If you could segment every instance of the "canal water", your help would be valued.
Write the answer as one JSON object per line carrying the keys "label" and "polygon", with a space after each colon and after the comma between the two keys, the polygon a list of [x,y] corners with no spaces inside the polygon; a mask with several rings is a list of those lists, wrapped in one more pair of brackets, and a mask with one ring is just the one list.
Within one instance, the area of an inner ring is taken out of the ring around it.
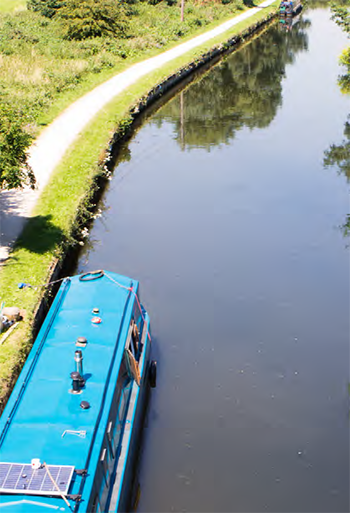
{"label": "canal water", "polygon": [[350,97],[342,95],[337,83],[339,54],[349,41],[331,20],[328,8],[309,8],[289,31],[278,23],[154,109],[125,148],[100,206],[101,216],[96,220],[78,266],[79,272],[103,268],[140,279],[142,299],[152,318],[154,357],[159,361],[158,387],[152,394],[144,438],[140,470],[141,493],[138,510],[148,512],[344,512],[349,510],[349,242],[343,227],[349,210],[349,187],[345,176],[335,167],[324,167],[325,154],[332,144],[341,145],[350,108]]}

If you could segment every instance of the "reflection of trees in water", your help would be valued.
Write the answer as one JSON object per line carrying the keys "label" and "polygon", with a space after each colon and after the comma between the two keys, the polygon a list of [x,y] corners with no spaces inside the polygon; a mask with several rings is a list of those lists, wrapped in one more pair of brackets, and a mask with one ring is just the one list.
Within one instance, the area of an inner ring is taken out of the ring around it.
{"label": "reflection of trees in water", "polygon": [[[337,167],[340,174],[344,174],[346,178],[348,183],[350,183],[350,118],[350,114],[348,118],[349,120],[345,124],[344,134],[345,138],[340,145],[332,145],[325,153],[324,163],[325,167]],[[343,226],[343,230],[345,235],[350,236],[350,215],[348,213],[346,221]]]}
{"label": "reflection of trees in water", "polygon": [[281,81],[285,74],[285,65],[294,62],[296,53],[307,49],[308,41],[305,29],[309,25],[309,21],[301,21],[286,35],[277,25],[269,29],[265,34],[226,59],[219,65],[167,104],[154,116],[153,121],[159,125],[165,120],[175,125],[176,137],[182,147],[190,148],[199,146],[207,148],[227,142],[234,138],[236,131],[244,127],[252,128],[264,128],[270,124],[282,102],[282,90]]}
{"label": "reflection of trees in water", "polygon": [[[324,163],[325,167],[337,167],[340,174],[344,174],[349,184],[350,182],[350,123],[348,120],[345,124],[344,133],[345,138],[340,145],[331,145],[330,149],[325,151]],[[349,13],[350,5],[350,0],[338,0],[332,3],[332,11],[335,20],[350,37],[350,25],[349,16],[346,11],[346,9],[337,9],[343,6],[347,8]],[[349,56],[350,52],[348,49],[346,55],[344,52],[342,63],[347,65],[347,73],[339,78],[339,84],[341,89],[344,94],[350,94],[350,60]],[[350,214],[348,214],[345,222],[342,228],[345,236],[350,236]],[[347,119],[350,120],[350,114]]]}
{"label": "reflection of trees in water", "polygon": [[[327,9],[329,8],[331,3],[334,3],[340,5],[344,5],[346,4],[348,0],[337,0],[333,2],[331,2],[328,0],[307,0],[307,7],[314,9],[315,8],[323,8]],[[303,2],[304,4],[306,3],[302,0],[302,4]]]}
{"label": "reflection of trees in water", "polygon": [[[345,138],[341,145],[331,145],[330,149],[325,152],[324,165],[328,167],[329,166],[337,166],[339,170],[339,173],[343,173],[346,177],[349,184],[350,182],[350,123],[348,120],[345,125],[344,134]],[[350,120],[350,115],[348,119]]]}

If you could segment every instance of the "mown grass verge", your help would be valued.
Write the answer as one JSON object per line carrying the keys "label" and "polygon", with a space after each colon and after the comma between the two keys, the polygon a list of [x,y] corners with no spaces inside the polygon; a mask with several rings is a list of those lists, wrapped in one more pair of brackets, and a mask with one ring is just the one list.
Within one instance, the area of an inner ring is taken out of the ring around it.
{"label": "mown grass verge", "polygon": [[[44,290],[41,285],[46,283],[53,264],[63,259],[64,255],[82,241],[81,232],[84,225],[91,217],[93,208],[92,200],[98,181],[106,176],[106,151],[114,134],[121,137],[130,129],[133,119],[130,113],[156,84],[162,83],[169,76],[201,59],[204,54],[216,46],[225,46],[227,40],[242,33],[257,22],[270,16],[276,9],[277,2],[270,7],[260,12],[236,26],[222,35],[193,50],[144,77],[113,100],[98,114],[69,149],[52,176],[49,183],[40,197],[33,214],[12,252],[10,258],[0,272],[0,282],[1,298],[9,306],[15,305],[25,309],[27,313],[25,320],[0,348],[0,408],[5,401],[17,372],[23,363],[32,342],[33,312],[42,299]],[[25,282],[33,286],[22,289],[18,289],[18,282]]]}

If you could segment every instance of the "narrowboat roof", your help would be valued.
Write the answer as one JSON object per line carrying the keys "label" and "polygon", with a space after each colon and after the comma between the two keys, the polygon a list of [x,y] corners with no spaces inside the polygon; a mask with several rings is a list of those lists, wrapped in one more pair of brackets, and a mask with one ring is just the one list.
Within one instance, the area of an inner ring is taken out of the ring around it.
{"label": "narrowboat roof", "polygon": [[[111,400],[123,354],[126,339],[138,289],[138,281],[105,271],[98,279],[82,281],[80,276],[65,279],[60,288],[45,320],[0,421],[0,462],[29,464],[34,457],[49,465],[72,466],[76,469],[85,469],[96,464],[106,422],[104,409]],[[0,495],[0,509],[10,502],[17,503],[16,511],[38,511],[39,506],[55,504],[62,510],[69,510],[61,497],[56,498],[16,495]],[[74,354],[77,349],[81,349],[83,354],[83,374],[86,385],[80,394],[71,393],[72,385],[71,372],[75,370]],[[81,476],[74,477],[74,494],[81,490]],[[85,347],[76,347],[77,337],[85,337],[88,343]],[[81,408],[81,401],[87,401],[91,407],[85,409]],[[92,323],[94,317],[101,318],[101,323]]]}

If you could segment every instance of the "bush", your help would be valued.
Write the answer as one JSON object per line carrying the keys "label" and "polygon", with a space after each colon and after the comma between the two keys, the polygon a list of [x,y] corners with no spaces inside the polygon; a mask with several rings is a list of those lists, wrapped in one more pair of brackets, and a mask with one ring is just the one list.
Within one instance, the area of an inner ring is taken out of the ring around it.
{"label": "bush", "polygon": [[64,6],[58,10],[58,17],[65,20],[64,28],[65,32],[64,37],[68,39],[82,40],[88,38],[106,36],[125,37],[128,26],[128,21],[125,8],[119,1],[111,0],[66,0]]}
{"label": "bush", "polygon": [[37,12],[43,16],[51,18],[56,14],[58,10],[63,4],[63,0],[28,0],[27,5],[28,9]]}
{"label": "bush", "polygon": [[26,117],[20,109],[12,108],[7,104],[0,102],[0,185],[1,189],[8,188],[8,189],[21,187],[27,183],[34,187],[35,179],[32,171],[27,161],[27,150],[32,139],[31,134],[24,128],[23,124]]}

